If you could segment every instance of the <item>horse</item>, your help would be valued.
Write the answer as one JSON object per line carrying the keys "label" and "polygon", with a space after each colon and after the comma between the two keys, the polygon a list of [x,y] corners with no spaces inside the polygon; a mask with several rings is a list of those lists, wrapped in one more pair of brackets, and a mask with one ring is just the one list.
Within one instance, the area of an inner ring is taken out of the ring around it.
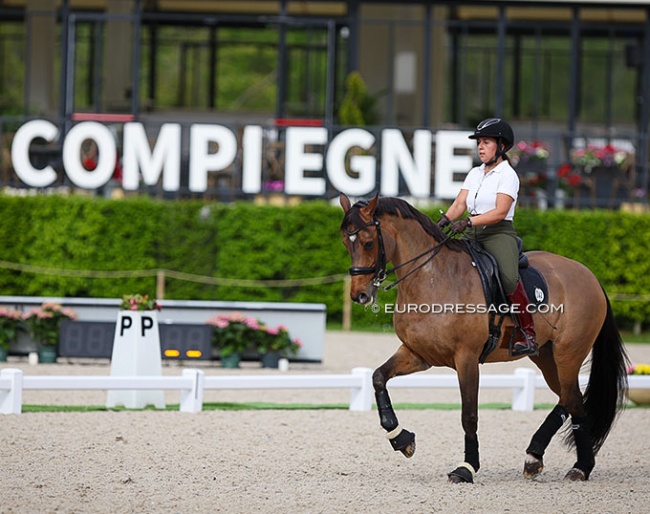
{"label": "horse", "polygon": [[[372,380],[380,422],[394,450],[409,458],[415,453],[415,434],[400,426],[388,394],[387,383],[393,377],[424,371],[433,366],[447,366],[457,373],[461,397],[461,418],[464,435],[464,462],[447,474],[450,483],[472,483],[480,467],[479,446],[477,431],[480,358],[489,335],[489,308],[477,308],[486,302],[486,297],[465,241],[447,236],[430,218],[402,199],[376,196],[369,201],[363,200],[352,205],[348,197],[341,193],[340,202],[344,215],[340,228],[344,244],[352,260],[350,297],[355,303],[368,306],[374,303],[383,280],[392,272],[399,284],[392,324],[401,344],[393,355],[373,373]],[[558,397],[557,403],[531,438],[524,460],[523,477],[532,479],[540,475],[544,467],[543,456],[551,440],[570,417],[563,443],[576,452],[577,460],[563,479],[573,481],[587,481],[595,465],[595,458],[608,435],[622,407],[627,384],[626,369],[628,358],[613,316],[608,297],[598,280],[586,266],[574,260],[545,251],[525,252],[530,264],[542,273],[548,287],[549,303],[558,307],[533,314],[539,347],[538,355],[528,356],[539,369],[549,387]],[[515,329],[514,321],[507,316],[498,345],[483,359],[485,363],[514,361],[524,356],[511,357],[505,334]],[[580,392],[578,374],[591,351],[589,379],[584,394]],[[458,309],[431,309],[435,306],[476,306],[463,312]]]}

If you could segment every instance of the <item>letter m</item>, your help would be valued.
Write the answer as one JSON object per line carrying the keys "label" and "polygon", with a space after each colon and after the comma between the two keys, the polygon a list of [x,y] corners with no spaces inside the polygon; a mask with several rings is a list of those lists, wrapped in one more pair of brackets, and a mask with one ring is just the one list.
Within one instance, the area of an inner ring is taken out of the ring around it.
{"label": "letter m", "polygon": [[138,190],[140,182],[140,170],[145,185],[152,186],[158,183],[161,173],[163,174],[163,191],[178,191],[180,184],[180,162],[181,128],[180,124],[170,123],[162,125],[152,151],[148,136],[142,123],[127,123],[124,127],[123,178],[123,187],[127,190]]}

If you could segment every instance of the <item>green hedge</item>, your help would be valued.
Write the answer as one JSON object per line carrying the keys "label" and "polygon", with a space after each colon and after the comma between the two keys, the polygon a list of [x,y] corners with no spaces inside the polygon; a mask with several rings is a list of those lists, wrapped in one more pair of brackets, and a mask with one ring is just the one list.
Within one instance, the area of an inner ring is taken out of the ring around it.
{"label": "green hedge", "polygon": [[[190,200],[165,202],[139,197],[115,200],[77,196],[44,196],[18,197],[0,196],[0,260],[44,268],[38,272],[12,270],[0,265],[0,292],[4,295],[83,297],[116,297],[133,292],[155,294],[155,277],[95,278],[44,273],[47,269],[110,271],[169,269],[199,276],[247,280],[280,280],[343,275],[351,264],[338,230],[342,215],[341,209],[320,201],[310,201],[294,207],[257,206],[250,203],[222,204]],[[581,261],[595,273],[610,294],[647,294],[650,290],[650,216],[616,212],[538,211],[519,209],[516,225],[527,250],[544,249]],[[343,306],[343,284],[340,279],[332,283],[286,287],[243,287],[239,285],[215,285],[167,277],[165,297],[171,299],[305,302],[326,303],[330,322],[341,322]],[[613,306],[620,323],[645,322],[650,318],[650,302],[615,300]],[[390,317],[354,305],[353,318],[355,325],[390,326]],[[381,303],[393,302],[395,292],[380,294]],[[432,208],[426,213],[437,218],[437,209]]]}

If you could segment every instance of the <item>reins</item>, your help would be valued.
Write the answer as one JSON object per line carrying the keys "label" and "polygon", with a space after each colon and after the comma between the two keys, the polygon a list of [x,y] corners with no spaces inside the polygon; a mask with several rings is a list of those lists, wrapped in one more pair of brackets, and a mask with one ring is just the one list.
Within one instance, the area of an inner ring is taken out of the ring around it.
{"label": "reins", "polygon": [[453,238],[450,236],[446,236],[442,241],[435,246],[408,260],[399,265],[392,268],[386,271],[386,274],[394,273],[396,270],[421,258],[429,254],[431,254],[427,260],[416,266],[403,276],[382,289],[387,292],[399,283],[424,266],[432,260],[441,250],[448,241]]}

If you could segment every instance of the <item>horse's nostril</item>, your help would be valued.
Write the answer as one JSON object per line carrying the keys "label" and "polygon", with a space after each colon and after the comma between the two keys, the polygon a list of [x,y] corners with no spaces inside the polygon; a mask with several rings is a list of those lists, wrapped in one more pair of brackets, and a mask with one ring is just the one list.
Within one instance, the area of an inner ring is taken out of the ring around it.
{"label": "horse's nostril", "polygon": [[367,294],[365,293],[360,293],[357,298],[357,302],[363,305],[364,304],[368,302],[369,298]]}

